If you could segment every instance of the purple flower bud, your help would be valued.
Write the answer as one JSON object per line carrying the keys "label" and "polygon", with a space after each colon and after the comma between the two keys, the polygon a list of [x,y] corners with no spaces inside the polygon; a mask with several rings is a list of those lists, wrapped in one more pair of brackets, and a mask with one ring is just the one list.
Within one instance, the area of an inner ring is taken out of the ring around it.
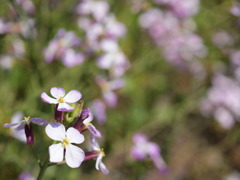
{"label": "purple flower bud", "polygon": [[88,108],[86,109],[84,109],[79,116],[79,117],[75,123],[74,123],[73,127],[77,129],[79,129],[81,127],[84,120],[89,117],[90,111],[90,109]]}
{"label": "purple flower bud", "polygon": [[32,126],[31,124],[25,124],[24,130],[25,128],[25,133],[27,140],[27,144],[29,145],[33,145],[34,143],[34,138]]}
{"label": "purple flower bud", "polygon": [[89,152],[85,152],[85,156],[84,161],[85,161],[97,158],[100,152],[101,151],[93,151]]}

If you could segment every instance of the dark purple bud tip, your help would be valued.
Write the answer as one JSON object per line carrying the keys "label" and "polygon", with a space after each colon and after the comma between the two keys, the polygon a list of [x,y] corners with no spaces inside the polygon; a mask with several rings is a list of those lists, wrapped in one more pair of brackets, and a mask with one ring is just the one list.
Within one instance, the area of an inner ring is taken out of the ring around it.
{"label": "dark purple bud tip", "polygon": [[63,117],[64,113],[63,111],[59,111],[57,110],[58,106],[58,103],[55,107],[55,110],[54,117],[56,121],[61,122],[63,121]]}
{"label": "dark purple bud tip", "polygon": [[34,143],[34,138],[32,126],[31,124],[27,125],[29,124],[25,124],[24,130],[25,128],[25,133],[27,141],[28,146],[29,145],[33,145]]}

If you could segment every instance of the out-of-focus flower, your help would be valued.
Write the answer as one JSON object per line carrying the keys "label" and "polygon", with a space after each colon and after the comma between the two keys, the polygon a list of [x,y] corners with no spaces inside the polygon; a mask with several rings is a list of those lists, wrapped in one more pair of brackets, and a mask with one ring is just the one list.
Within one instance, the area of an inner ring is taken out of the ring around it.
{"label": "out-of-focus flower", "polygon": [[240,89],[239,82],[233,79],[227,77],[223,75],[216,75],[213,79],[212,83],[212,87],[209,90],[207,96],[203,101],[201,105],[201,109],[203,114],[208,115],[213,115],[217,121],[221,124],[222,127],[227,129],[232,127],[234,124],[236,119],[240,117],[240,100],[239,102],[240,96]]}
{"label": "out-of-focus flower", "polygon": [[108,174],[109,172],[109,171],[106,167],[104,163],[103,164],[102,159],[105,155],[104,151],[100,147],[98,143],[94,137],[95,136],[91,136],[91,145],[90,143],[92,151],[90,152],[86,152],[85,161],[91,159],[95,159],[96,157],[96,162],[95,167],[97,170],[101,170],[104,174]]}
{"label": "out-of-focus flower", "polygon": [[235,1],[235,5],[234,3],[233,7],[231,7],[230,12],[235,16],[240,16],[240,3],[236,3]]}
{"label": "out-of-focus flower", "polygon": [[212,38],[212,40],[213,44],[219,48],[224,48],[222,47],[230,46],[234,43],[234,39],[233,38],[230,34],[225,31],[220,31],[216,33],[215,33]]}
{"label": "out-of-focus flower", "polygon": [[32,174],[26,171],[23,172],[19,175],[18,180],[35,180],[35,179]]}
{"label": "out-of-focus flower", "polygon": [[82,64],[84,62],[84,58],[85,58],[83,54],[82,53],[78,53],[71,49],[67,49],[65,53],[62,60],[63,64],[68,67],[74,67],[74,66]]}
{"label": "out-of-focus flower", "polygon": [[199,0],[180,0],[182,1],[176,0],[169,0],[169,5],[175,15],[180,18],[187,18],[194,15],[198,12],[199,8]]}
{"label": "out-of-focus flower", "polygon": [[137,160],[143,160],[147,158],[148,157],[150,157],[156,167],[159,171],[159,172],[164,174],[168,172],[168,168],[167,168],[166,164],[162,158],[160,154],[160,149],[158,145],[156,143],[150,142],[144,134],[138,134],[140,133],[133,135],[133,140],[134,144],[131,150],[131,156]]}
{"label": "out-of-focus flower", "polygon": [[51,145],[49,148],[50,162],[58,163],[59,162],[63,161],[64,157],[64,153],[65,155],[65,159],[68,166],[72,168],[78,168],[81,164],[84,159],[85,155],[84,151],[80,148],[71,143],[80,144],[84,141],[84,136],[78,131],[74,128],[70,127],[66,132],[65,126],[59,123],[51,123],[47,125],[46,130],[46,134],[52,139],[56,141],[60,141],[60,143]]}
{"label": "out-of-focus flower", "polygon": [[0,20],[0,34],[4,34],[8,33],[9,29],[9,27],[8,23],[6,23],[1,17]]}
{"label": "out-of-focus flower", "polygon": [[96,117],[96,120],[101,124],[105,123],[106,121],[106,106],[104,102],[100,99],[97,99],[93,101],[92,104],[91,108],[95,117]]}
{"label": "out-of-focus flower", "polygon": [[14,126],[14,130],[19,131],[25,131],[26,139],[27,144],[30,145],[34,144],[34,138],[33,131],[32,127],[31,122],[35,124],[44,126],[48,124],[49,123],[45,120],[40,118],[36,118],[24,117],[24,120],[20,120],[20,122],[17,118],[21,115],[17,115],[14,120],[19,122],[15,122],[4,124],[3,127],[8,128],[13,128]]}
{"label": "out-of-focus flower", "polygon": [[88,0],[84,0],[77,6],[76,11],[78,14],[83,15],[93,15],[94,19],[98,21],[102,20],[107,14],[109,9],[109,4],[105,1],[98,1]]}
{"label": "out-of-focus flower", "polygon": [[11,68],[13,64],[14,60],[14,58],[12,56],[8,55],[2,55],[4,56],[0,56],[0,65],[2,68],[7,70]]}
{"label": "out-of-focus flower", "polygon": [[117,103],[117,96],[114,91],[123,87],[124,86],[124,82],[123,79],[117,79],[109,81],[105,80],[107,79],[101,76],[97,76],[96,79],[96,81],[98,85],[101,89],[102,91],[103,97],[106,103],[109,107],[116,107]]}
{"label": "out-of-focus flower", "polygon": [[16,0],[16,3],[22,7],[24,11],[28,13],[29,14],[33,14],[35,11],[35,7],[31,0]]}
{"label": "out-of-focus flower", "polygon": [[70,111],[74,110],[74,107],[72,107],[67,103],[74,103],[80,100],[82,96],[82,95],[79,91],[75,90],[72,90],[65,95],[65,90],[62,88],[56,87],[52,87],[50,91],[51,95],[55,98],[53,98],[49,96],[44,92],[41,94],[41,99],[45,102],[51,104],[58,104],[57,110],[60,111]]}
{"label": "out-of-focus flower", "polygon": [[[71,67],[74,65],[77,65],[82,63],[83,61],[83,56],[80,54],[75,52],[74,48],[80,45],[80,39],[76,36],[74,32],[70,31],[67,32],[63,29],[59,29],[54,39],[50,41],[49,45],[44,50],[44,54],[45,60],[47,63],[51,63],[54,59],[60,59],[63,61],[64,65]],[[73,57],[74,55],[74,59],[72,60],[68,59],[71,57]]]}

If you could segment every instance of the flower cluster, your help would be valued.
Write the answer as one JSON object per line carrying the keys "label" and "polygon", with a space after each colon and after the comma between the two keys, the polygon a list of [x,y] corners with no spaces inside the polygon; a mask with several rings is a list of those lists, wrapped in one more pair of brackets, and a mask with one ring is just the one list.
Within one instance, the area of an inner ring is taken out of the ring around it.
{"label": "flower cluster", "polygon": [[[54,165],[61,164],[65,162],[69,167],[74,168],[78,168],[84,160],[96,159],[96,169],[102,171],[105,175],[109,172],[108,170],[102,161],[102,159],[105,155],[104,151],[99,146],[95,138],[99,138],[102,137],[101,133],[97,130],[93,124],[92,125],[93,116],[89,108],[82,110],[82,104],[75,104],[80,100],[82,96],[80,92],[76,90],[72,90],[66,94],[64,88],[54,87],[49,90],[53,98],[49,96],[44,91],[41,95],[41,99],[45,102],[50,104],[54,104],[55,108],[55,117],[54,117],[57,122],[49,122],[43,119],[34,117],[36,118],[25,117],[22,121],[15,120],[21,118],[22,114],[21,113],[17,113],[11,123],[3,125],[7,128],[14,128],[14,136],[18,138],[19,134],[21,134],[21,140],[25,140],[29,146],[34,144],[34,133],[32,123],[43,126],[46,126],[45,131],[48,137],[52,139],[55,142],[49,146],[49,161]],[[78,145],[84,142],[85,138],[82,133],[88,130],[91,134],[90,141],[91,150],[85,153]],[[26,135],[22,138],[23,133]]]}
{"label": "flower cluster", "polygon": [[160,154],[160,150],[159,146],[155,143],[149,141],[147,137],[143,134],[138,133],[133,136],[133,140],[134,144],[131,150],[131,154],[133,158],[140,161],[144,160],[148,157],[150,157],[153,162],[155,166],[159,171],[160,173],[165,174],[168,172],[168,168],[167,168],[166,164],[162,158]]}
{"label": "flower cluster", "polygon": [[[202,66],[197,60],[198,58],[202,58],[206,55],[207,51],[205,47],[201,38],[195,33],[195,22],[190,18],[198,12],[198,8],[199,0],[187,0],[183,1],[171,0],[155,0],[153,4],[148,5],[153,7],[149,8],[140,15],[139,22],[140,26],[144,28],[148,33],[157,45],[162,49],[164,58],[171,64],[178,69],[182,70],[186,70],[196,75],[201,78],[205,76],[205,72]],[[160,3],[161,7],[166,7],[164,8],[159,8],[158,6]]]}

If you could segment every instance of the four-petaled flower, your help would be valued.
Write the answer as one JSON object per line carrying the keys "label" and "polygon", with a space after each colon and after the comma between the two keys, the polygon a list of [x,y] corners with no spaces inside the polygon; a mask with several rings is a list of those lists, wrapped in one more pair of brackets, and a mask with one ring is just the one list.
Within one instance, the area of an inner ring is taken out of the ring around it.
{"label": "four-petaled flower", "polygon": [[94,136],[91,135],[91,139],[90,137],[91,143],[91,147],[93,150],[93,152],[97,153],[95,168],[98,170],[101,170],[104,174],[108,174],[109,172],[109,171],[106,167],[104,163],[103,164],[102,159],[105,155],[104,151],[102,150],[104,149],[101,149],[98,143],[94,137]]}
{"label": "four-petaled flower", "polygon": [[52,87],[50,91],[51,95],[55,98],[53,98],[49,96],[44,92],[41,94],[41,99],[45,102],[51,104],[56,104],[58,105],[57,110],[60,111],[71,111],[75,109],[68,104],[69,103],[74,103],[80,100],[82,96],[82,95],[79,91],[75,90],[72,90],[65,95],[65,90],[62,88],[56,87]]}
{"label": "four-petaled flower", "polygon": [[72,168],[76,168],[79,167],[84,159],[85,155],[84,151],[80,148],[74,145],[72,145],[72,143],[79,144],[83,142],[84,141],[84,137],[79,131],[74,128],[70,127],[66,132],[65,126],[60,123],[54,122],[56,123],[51,123],[47,125],[46,129],[46,134],[52,139],[56,141],[60,141],[60,143],[56,144],[54,144],[49,147],[50,161],[51,162],[57,163],[63,161],[64,155],[65,153],[65,159],[68,166]]}

